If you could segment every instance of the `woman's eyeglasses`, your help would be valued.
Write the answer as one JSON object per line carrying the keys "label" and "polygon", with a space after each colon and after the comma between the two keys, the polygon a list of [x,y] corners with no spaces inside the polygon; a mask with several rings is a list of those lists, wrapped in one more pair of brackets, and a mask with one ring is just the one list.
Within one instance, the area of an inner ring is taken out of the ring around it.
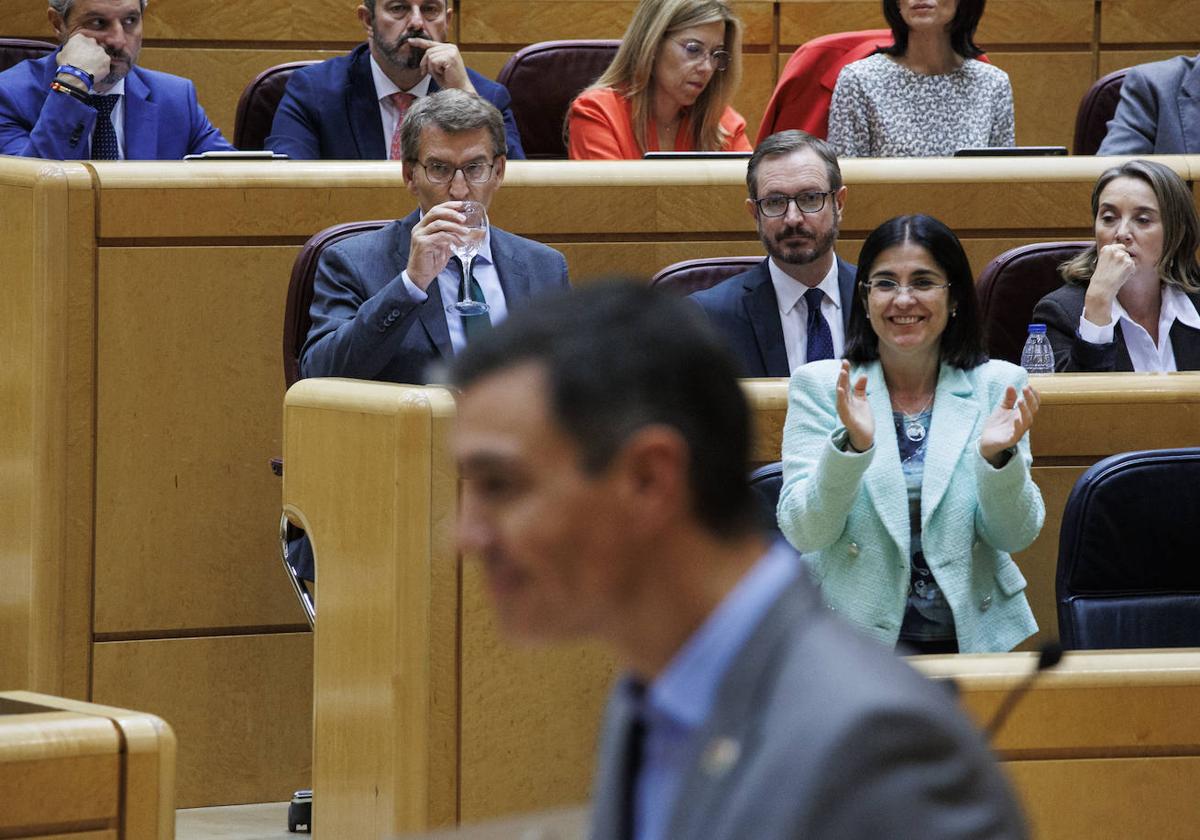
{"label": "woman's eyeglasses", "polygon": [[694,40],[688,40],[684,41],[672,39],[683,51],[686,59],[689,63],[697,64],[706,59],[710,60],[716,71],[727,71],[732,54],[723,49],[707,50],[704,44]]}
{"label": "woman's eyeglasses", "polygon": [[896,297],[902,288],[915,297],[930,297],[947,288],[951,285],[949,282],[941,283],[929,278],[917,278],[906,284],[902,284],[890,279],[880,279],[863,282],[863,286],[871,293],[886,297]]}

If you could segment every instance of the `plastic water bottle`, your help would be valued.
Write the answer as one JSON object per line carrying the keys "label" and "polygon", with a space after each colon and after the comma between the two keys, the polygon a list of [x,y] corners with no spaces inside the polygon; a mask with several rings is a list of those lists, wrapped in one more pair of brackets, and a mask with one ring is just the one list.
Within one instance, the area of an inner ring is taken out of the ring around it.
{"label": "plastic water bottle", "polygon": [[1055,362],[1052,348],[1046,335],[1046,324],[1030,324],[1028,328],[1028,337],[1024,345],[1021,356],[1021,366],[1030,374],[1046,374],[1053,373],[1055,369]]}

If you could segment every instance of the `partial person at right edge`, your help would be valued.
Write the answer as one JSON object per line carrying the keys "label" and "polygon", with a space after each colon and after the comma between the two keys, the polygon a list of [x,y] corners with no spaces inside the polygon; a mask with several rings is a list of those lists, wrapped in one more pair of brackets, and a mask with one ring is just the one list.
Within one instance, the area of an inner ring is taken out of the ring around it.
{"label": "partial person at right edge", "polygon": [[952,155],[960,149],[975,147],[1011,147],[1016,142],[1012,90],[1006,72],[978,58],[983,54],[973,40],[986,0],[883,0],[883,12],[893,32],[894,45],[844,67],[839,75],[830,106],[828,141],[841,157],[931,157]]}
{"label": "partial person at right edge", "polygon": [[747,166],[748,212],[754,218],[761,242],[769,255],[760,265],[691,296],[726,340],[739,362],[744,377],[787,377],[805,362],[841,357],[855,286],[856,269],[834,253],[847,192],[836,156],[826,142],[798,130],[789,130],[767,137],[753,153]]}
{"label": "partial person at right edge", "polygon": [[1136,66],[1129,69],[1122,83],[1120,101],[1096,155],[1200,154],[1200,56],[1183,56]]}
{"label": "partial person at right edge", "polygon": [[1046,324],[1057,371],[1157,371],[1200,370],[1200,267],[1195,256],[1200,240],[1200,220],[1189,188],[1173,170],[1155,161],[1133,160],[1101,173],[1092,195],[1095,243],[1059,268],[1067,284],[1041,299],[1033,311],[1032,322]]}
{"label": "partial person at right edge", "polygon": [[62,49],[41,58],[25,60],[0,74],[0,154],[56,160],[178,160],[187,155],[233,148],[210,122],[199,104],[192,81],[136,66],[142,43],[145,0],[49,0],[48,17]]}
{"label": "partial person at right edge", "polygon": [[369,39],[348,54],[294,71],[280,102],[265,147],[294,159],[363,160],[399,159],[399,128],[406,110],[418,99],[443,89],[458,89],[477,94],[500,110],[504,118],[508,160],[525,159],[507,88],[466,67],[457,46],[447,42],[452,13],[447,0],[363,0],[356,13]]}
{"label": "partial person at right edge", "polygon": [[724,0],[641,0],[612,62],[598,80],[572,101],[567,118],[568,151],[571,159],[639,159],[648,151],[750,151],[745,119],[730,106],[741,79],[741,23]]}

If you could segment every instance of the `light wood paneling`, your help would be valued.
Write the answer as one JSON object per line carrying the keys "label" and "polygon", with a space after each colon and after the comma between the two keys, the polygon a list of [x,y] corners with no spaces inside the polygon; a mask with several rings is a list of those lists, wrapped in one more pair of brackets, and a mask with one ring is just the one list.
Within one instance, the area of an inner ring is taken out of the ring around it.
{"label": "light wood paneling", "polygon": [[150,2],[146,8],[144,25],[146,39],[241,42],[286,41],[302,41],[321,42],[362,40],[362,28],[353,12],[357,4],[354,0],[273,0],[263,3],[230,3],[225,0],[169,0],[165,2]]}
{"label": "light wood paneling", "polygon": [[279,479],[270,472],[267,459],[283,451],[280,433],[283,388],[280,351],[287,283],[296,248],[282,246],[259,248],[103,248],[99,264],[96,561],[95,631],[99,634],[304,623],[279,567],[277,538]]}
{"label": "light wood paneling", "polygon": [[[454,405],[447,391],[338,380],[306,380],[290,389],[285,420],[285,504],[312,536],[321,583],[315,669],[314,822],[337,836],[379,836],[577,801],[585,794],[602,698],[612,669],[608,657],[591,647],[517,652],[498,642],[477,569],[471,563],[461,570],[452,544],[458,480],[448,446]],[[353,481],[330,480],[331,470]]]}
{"label": "light wood paneling", "polygon": [[1169,59],[1179,55],[1180,51],[1172,50],[1118,50],[1102,49],[1099,54],[1099,74],[1102,76],[1114,71],[1131,67],[1135,65]]}
{"label": "light wood paneling", "polygon": [[[147,68],[167,72],[190,79],[196,84],[198,99],[213,124],[232,142],[234,135],[236,107],[245,86],[262,71],[274,65],[292,61],[318,59],[323,60],[343,54],[346,50],[236,48],[210,48],[196,47],[183,49],[172,47],[149,47],[143,50],[140,63]],[[255,4],[246,4],[247,9]]]}
{"label": "light wood paneling", "polygon": [[309,786],[311,767],[312,633],[284,634],[111,642],[96,644],[94,699],[107,704],[128,705],[136,701],[139,707],[170,722],[178,739],[178,807],[280,800],[293,790]]}
{"label": "light wood paneling", "polygon": [[[1096,837],[1190,839],[1200,821],[1200,807],[1194,797],[1178,795],[1200,781],[1197,731],[1193,713],[1200,687],[1200,659],[1195,649],[1175,651],[1069,652],[1057,668],[1042,675],[992,742],[1019,794],[1035,836],[1041,840],[1091,840]],[[954,678],[962,705],[980,725],[990,720],[1005,697],[1032,667],[1034,661],[1019,654],[975,654],[955,656],[913,657],[911,663],[935,678]]]}
{"label": "light wood paneling", "polygon": [[[459,43],[469,46],[479,44],[513,44],[519,46],[541,41],[582,38],[622,38],[637,4],[628,0],[605,2],[601,0],[460,0]],[[773,16],[773,3],[768,0],[738,0],[733,4],[735,13],[742,19],[746,45],[768,45],[772,44]]]}
{"label": "light wood paneling", "polygon": [[1200,44],[1200,19],[1193,4],[1172,0],[1101,0],[1101,43],[1106,44],[1121,44],[1184,43]]}
{"label": "light wood paneling", "polygon": [[1093,81],[1093,59],[1090,52],[1007,52],[995,51],[989,55],[993,63],[1008,73],[1013,90],[1017,145],[1062,145],[1070,149],[1073,142],[1075,118],[1079,103]]}
{"label": "light wood paneling", "polygon": [[[977,42],[986,49],[992,45],[1073,43],[1090,46],[1093,24],[1093,0],[993,0],[988,4],[977,33]],[[888,28],[878,0],[780,0],[780,42],[788,50],[816,37],[836,32]]]}

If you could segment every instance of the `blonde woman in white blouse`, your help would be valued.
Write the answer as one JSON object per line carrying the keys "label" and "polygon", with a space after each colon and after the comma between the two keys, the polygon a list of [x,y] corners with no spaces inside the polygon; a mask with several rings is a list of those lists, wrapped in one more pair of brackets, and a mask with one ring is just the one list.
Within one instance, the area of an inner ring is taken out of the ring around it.
{"label": "blonde woman in white blouse", "polygon": [[948,156],[961,148],[1014,146],[1015,139],[1012,93],[1007,73],[978,59],[983,54],[972,39],[984,10],[985,0],[883,0],[883,12],[893,32],[895,45],[845,67],[839,75],[830,109],[829,142],[842,157],[915,157]]}

